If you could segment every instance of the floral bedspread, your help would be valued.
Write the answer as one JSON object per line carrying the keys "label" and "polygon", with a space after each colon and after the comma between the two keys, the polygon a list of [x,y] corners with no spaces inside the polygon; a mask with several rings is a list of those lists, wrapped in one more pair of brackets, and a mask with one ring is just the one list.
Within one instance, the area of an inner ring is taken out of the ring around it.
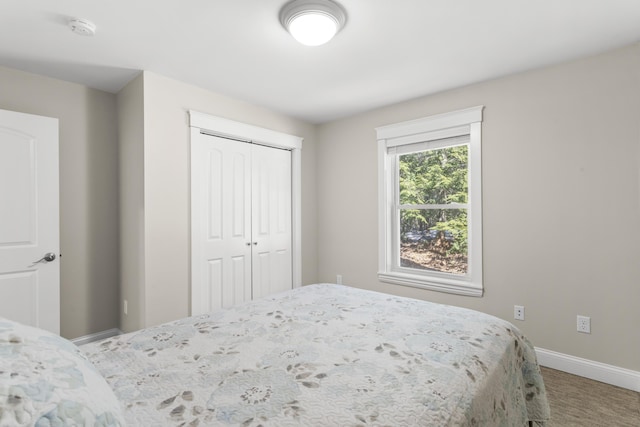
{"label": "floral bedspread", "polygon": [[526,426],[529,420],[543,426],[550,415],[544,387],[532,345],[513,325],[495,317],[474,311],[335,285],[321,284],[304,287],[236,307],[178,321],[85,345],[81,348],[110,384],[121,402],[128,425],[151,425],[201,426],[205,425],[282,426]]}

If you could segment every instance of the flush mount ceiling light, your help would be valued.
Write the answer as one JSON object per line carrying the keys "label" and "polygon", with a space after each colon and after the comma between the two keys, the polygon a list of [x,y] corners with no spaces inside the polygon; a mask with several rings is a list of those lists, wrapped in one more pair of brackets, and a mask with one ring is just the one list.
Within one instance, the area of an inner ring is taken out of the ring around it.
{"label": "flush mount ceiling light", "polygon": [[283,6],[280,12],[280,20],[285,29],[298,41],[303,44],[309,46],[318,46],[326,43],[334,37],[342,28],[346,21],[346,14],[343,8],[335,2],[328,0],[293,0]]}

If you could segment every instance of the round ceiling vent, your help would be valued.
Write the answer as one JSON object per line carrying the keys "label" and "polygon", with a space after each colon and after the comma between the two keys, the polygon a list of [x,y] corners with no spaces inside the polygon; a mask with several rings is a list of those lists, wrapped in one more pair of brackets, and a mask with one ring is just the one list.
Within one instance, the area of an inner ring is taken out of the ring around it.
{"label": "round ceiling vent", "polygon": [[84,19],[80,19],[74,18],[69,21],[69,26],[74,33],[85,36],[93,36],[96,30],[96,26],[91,21]]}

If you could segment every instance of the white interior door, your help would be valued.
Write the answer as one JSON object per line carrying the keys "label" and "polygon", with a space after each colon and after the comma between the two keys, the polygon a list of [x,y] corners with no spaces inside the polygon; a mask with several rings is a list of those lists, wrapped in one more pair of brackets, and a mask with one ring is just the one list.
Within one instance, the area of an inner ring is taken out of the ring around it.
{"label": "white interior door", "polygon": [[0,110],[0,316],[59,333],[60,327],[59,209],[58,144],[58,119]]}
{"label": "white interior door", "polygon": [[192,259],[191,314],[196,315],[224,307],[229,307],[270,293],[292,288],[291,157],[290,151],[262,146],[203,134],[193,129],[192,134],[191,183],[192,197],[191,203]]}
{"label": "white interior door", "polygon": [[252,279],[253,298],[257,298],[292,288],[292,257],[291,248],[292,236],[291,207],[291,152],[287,150],[266,147],[258,145],[253,145],[252,154],[252,170],[253,174],[252,197],[252,238],[253,242],[252,265]]}

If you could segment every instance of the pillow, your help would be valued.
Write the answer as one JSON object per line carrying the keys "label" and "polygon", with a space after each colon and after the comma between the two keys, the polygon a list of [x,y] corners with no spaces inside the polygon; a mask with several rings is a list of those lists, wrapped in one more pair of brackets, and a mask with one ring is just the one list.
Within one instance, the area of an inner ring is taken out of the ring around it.
{"label": "pillow", "polygon": [[92,364],[73,343],[53,333],[0,318],[0,427],[11,426],[32,426],[41,427],[64,426],[125,426],[124,417],[119,403],[110,387]]}

